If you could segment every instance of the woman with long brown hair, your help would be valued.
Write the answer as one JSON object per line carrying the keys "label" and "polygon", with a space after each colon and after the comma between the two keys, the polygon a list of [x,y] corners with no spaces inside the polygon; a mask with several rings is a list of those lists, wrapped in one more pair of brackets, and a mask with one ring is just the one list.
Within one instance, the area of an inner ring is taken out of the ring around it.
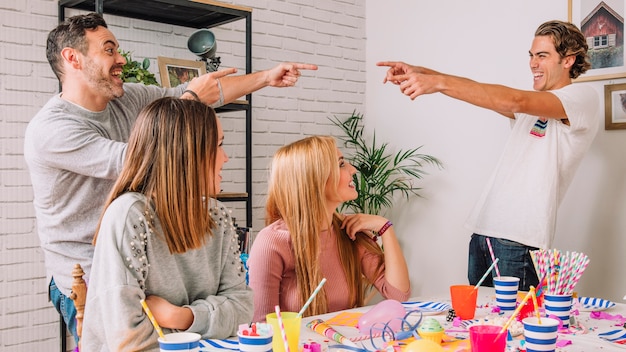
{"label": "woman with long brown hair", "polygon": [[231,216],[225,206],[213,198],[220,191],[221,169],[228,158],[222,147],[224,136],[220,122],[212,108],[200,102],[173,98],[163,98],[155,101],[142,110],[131,133],[123,168],[109,196],[94,239],[95,251],[88,290],[82,338],[82,349],[98,351],[105,350],[117,351],[126,350],[158,351],[157,333],[142,308],[140,300],[144,299],[164,333],[179,330],[199,333],[205,338],[224,338],[235,335],[239,324],[249,322],[252,315],[252,291],[247,287]]}
{"label": "woman with long brown hair", "polygon": [[[281,310],[298,312],[323,278],[328,280],[305,312],[304,316],[315,315],[364,305],[367,288],[373,285],[386,299],[407,300],[410,294],[410,284],[407,266],[391,222],[382,216],[365,214],[344,215],[335,212],[339,205],[358,196],[352,177],[357,170],[345,160],[336,145],[334,138],[326,136],[311,136],[280,148],[273,157],[268,189],[266,227],[259,232],[253,244],[248,263],[249,269],[250,285],[254,292],[254,321],[264,321],[266,314],[272,312],[275,305],[280,305]],[[380,236],[384,249],[384,254],[375,237]]]}

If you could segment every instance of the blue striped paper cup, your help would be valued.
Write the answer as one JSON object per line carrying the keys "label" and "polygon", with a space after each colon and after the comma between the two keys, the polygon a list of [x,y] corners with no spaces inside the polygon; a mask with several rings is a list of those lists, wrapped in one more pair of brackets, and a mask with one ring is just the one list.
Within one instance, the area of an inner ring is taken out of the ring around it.
{"label": "blue striped paper cup", "polygon": [[565,328],[569,327],[570,312],[572,304],[572,295],[563,295],[547,294],[547,292],[544,296],[544,305],[546,317],[547,316],[553,315],[559,318],[562,322]]}
{"label": "blue striped paper cup", "polygon": [[199,343],[201,336],[200,334],[188,332],[179,332],[175,333],[166,334],[164,339],[160,337],[158,339],[160,350],[162,352],[169,352],[173,351],[182,352],[199,352]]}
{"label": "blue striped paper cup", "polygon": [[268,352],[272,350],[273,335],[265,336],[248,336],[238,335],[239,343],[239,350],[245,352]]}
{"label": "blue striped paper cup", "polygon": [[499,308],[503,311],[511,311],[515,310],[517,301],[517,296],[519,284],[520,279],[516,277],[506,276],[499,277],[494,277],[493,280],[495,291],[496,299],[496,303]]}
{"label": "blue striped paper cup", "polygon": [[541,318],[541,325],[536,317],[529,317],[522,320],[524,328],[525,347],[527,352],[548,352],[555,351],[556,347],[557,333],[559,322],[558,320],[550,318]]}

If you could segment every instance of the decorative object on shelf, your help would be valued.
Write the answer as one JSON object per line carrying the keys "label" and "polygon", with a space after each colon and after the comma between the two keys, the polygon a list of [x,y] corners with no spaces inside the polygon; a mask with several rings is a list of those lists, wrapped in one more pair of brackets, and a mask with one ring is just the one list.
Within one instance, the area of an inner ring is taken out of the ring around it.
{"label": "decorative object on shelf", "polygon": [[201,61],[205,63],[208,72],[212,72],[217,71],[221,62],[219,57],[215,57],[217,49],[215,36],[212,31],[203,28],[192,33],[187,42],[188,49],[195,55],[199,56]]}
{"label": "decorative object on shelf", "polygon": [[148,70],[150,66],[150,61],[148,58],[144,58],[144,59],[141,63],[132,59],[131,52],[127,51],[119,50],[120,54],[125,58],[126,64],[122,68],[122,73],[121,78],[123,82],[138,83],[142,83],[146,85],[159,85],[155,77],[155,75]]}
{"label": "decorative object on shelf", "polygon": [[179,59],[158,56],[157,60],[158,62],[162,86],[165,87],[174,87],[189,81],[194,78],[206,73],[206,68],[203,62],[199,61]]}
{"label": "decorative object on shelf", "polygon": [[626,129],[626,83],[622,83],[620,84],[609,84],[604,86],[605,104],[605,130]]}
{"label": "decorative object on shelf", "polygon": [[442,163],[436,158],[432,156],[418,153],[419,147],[407,150],[400,150],[394,155],[387,152],[388,143],[377,144],[375,133],[372,134],[371,143],[366,140],[364,135],[363,116],[355,111],[346,120],[342,121],[337,117],[329,118],[336,126],[340,127],[345,135],[339,138],[343,141],[345,147],[352,149],[352,153],[348,152],[346,158],[359,172],[353,176],[358,195],[357,199],[346,202],[341,205],[341,210],[348,208],[356,213],[379,214],[383,208],[390,208],[393,203],[393,197],[396,192],[401,193],[407,201],[411,195],[420,196],[418,192],[421,188],[415,186],[414,181],[423,177],[426,173],[423,169],[426,163],[442,168]]}

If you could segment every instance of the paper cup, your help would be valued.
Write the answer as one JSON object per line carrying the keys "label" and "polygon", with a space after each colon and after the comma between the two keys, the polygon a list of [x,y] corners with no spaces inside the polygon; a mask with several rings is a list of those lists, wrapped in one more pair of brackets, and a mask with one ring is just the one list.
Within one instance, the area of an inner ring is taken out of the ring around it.
{"label": "paper cup", "polygon": [[450,285],[451,303],[456,315],[463,320],[473,319],[476,311],[477,293],[478,290],[472,285]]}
{"label": "paper cup", "polygon": [[506,276],[499,277],[494,277],[493,280],[495,291],[496,299],[496,303],[499,308],[503,311],[511,311],[515,310],[517,301],[517,296],[519,284],[520,279],[516,277]]}
{"label": "paper cup", "polygon": [[271,333],[268,335],[254,336],[244,335],[238,332],[239,351],[246,352],[267,352],[272,351],[273,334]]}
{"label": "paper cup", "polygon": [[[299,351],[299,344],[301,324],[301,317],[298,317],[298,313],[294,312],[281,312],[282,321],[286,332],[290,352]],[[266,315],[266,321],[272,326],[273,334],[273,338],[272,347],[274,352],[285,352],[284,343],[281,332],[281,329],[278,323],[276,313],[270,313]]]}
{"label": "paper cup", "polygon": [[162,352],[169,352],[173,351],[182,352],[199,352],[199,342],[201,338],[200,334],[188,332],[179,332],[175,333],[166,334],[164,339],[160,337],[158,339],[160,350]]}
{"label": "paper cup", "polygon": [[471,351],[490,352],[504,352],[506,348],[507,337],[508,335],[506,331],[500,334],[501,326],[489,325],[474,325],[469,328]]}
{"label": "paper cup", "polygon": [[555,351],[556,347],[557,333],[559,322],[558,320],[550,318],[541,318],[541,324],[538,323],[538,319],[535,317],[529,317],[522,320],[524,328],[525,347],[527,352],[548,352]]}
{"label": "paper cup", "polygon": [[544,304],[546,317],[547,316],[553,315],[559,318],[562,322],[565,328],[569,327],[570,312],[572,304],[572,295],[555,295],[546,293],[544,297]]}

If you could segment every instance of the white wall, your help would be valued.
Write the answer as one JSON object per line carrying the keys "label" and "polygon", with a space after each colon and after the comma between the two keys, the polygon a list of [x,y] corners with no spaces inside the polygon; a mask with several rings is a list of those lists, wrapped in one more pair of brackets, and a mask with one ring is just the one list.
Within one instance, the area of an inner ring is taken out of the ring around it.
{"label": "white wall", "polygon": [[[401,94],[395,85],[381,85],[386,69],[374,66],[377,61],[398,60],[485,82],[502,84],[521,89],[532,89],[532,79],[528,65],[528,52],[536,27],[548,19],[567,20],[567,1],[515,1],[494,0],[406,1],[393,0],[384,2],[367,0],[367,118],[380,136],[402,148],[424,145],[422,151],[440,158],[445,164],[444,170],[430,169],[430,175],[422,182],[424,199],[417,199],[408,206],[401,205],[394,210],[393,217],[410,266],[414,295],[430,295],[445,292],[450,284],[467,282],[467,251],[470,233],[463,224],[494,167],[509,132],[509,120],[491,112],[438,94],[419,97],[414,101]],[[625,167],[623,151],[626,146],[626,131],[605,131],[603,114],[599,132],[566,197],[560,210],[555,248],[586,253],[592,259],[576,290],[583,295],[596,296],[620,301],[626,291],[626,281],[623,271],[623,260],[626,247],[626,222],[622,217],[626,212]],[[583,82],[594,87],[603,103],[603,85],[622,81]]]}

